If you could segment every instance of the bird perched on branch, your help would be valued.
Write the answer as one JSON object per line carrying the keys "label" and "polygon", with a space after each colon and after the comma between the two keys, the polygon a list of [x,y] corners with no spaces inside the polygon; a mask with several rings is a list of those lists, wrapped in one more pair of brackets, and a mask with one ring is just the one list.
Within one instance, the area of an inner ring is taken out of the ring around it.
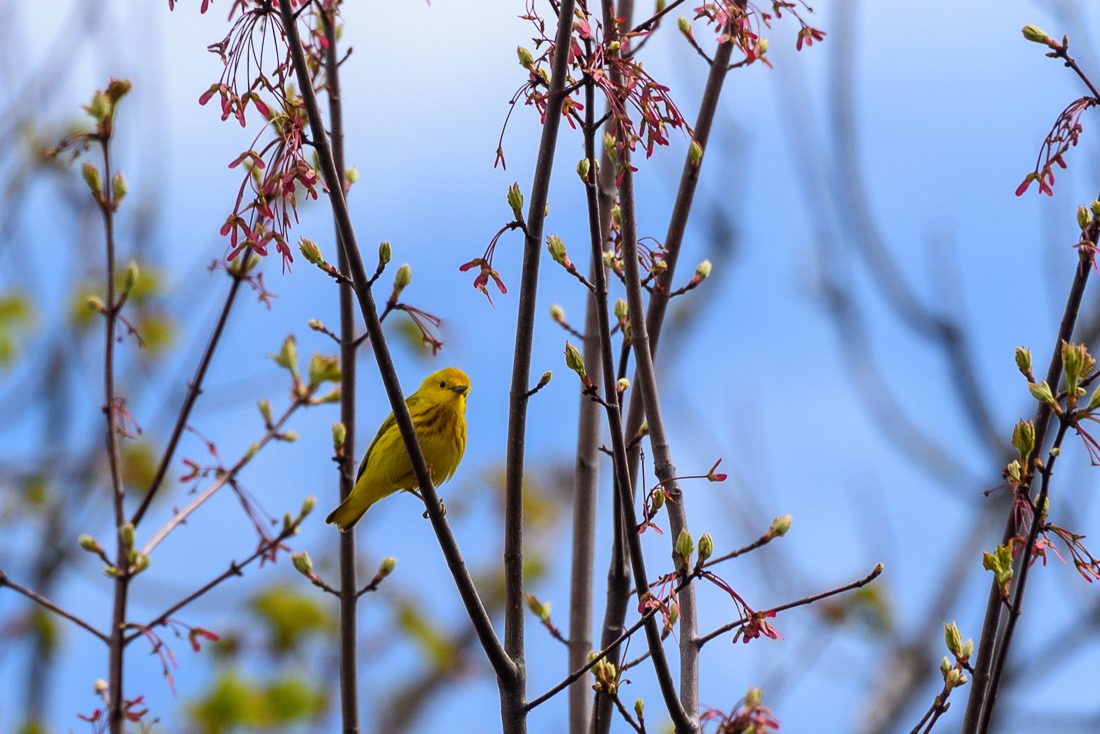
{"label": "bird perched on branch", "polygon": [[[466,427],[465,412],[470,383],[468,376],[458,368],[448,367],[433,373],[426,378],[418,390],[405,399],[417,437],[434,483],[442,483],[453,475],[462,458],[466,442]],[[417,487],[417,481],[394,415],[391,413],[378,430],[361,463],[354,488],[344,501],[326,518],[326,523],[335,524],[342,532],[351,528],[374,503],[399,490],[414,491]]]}

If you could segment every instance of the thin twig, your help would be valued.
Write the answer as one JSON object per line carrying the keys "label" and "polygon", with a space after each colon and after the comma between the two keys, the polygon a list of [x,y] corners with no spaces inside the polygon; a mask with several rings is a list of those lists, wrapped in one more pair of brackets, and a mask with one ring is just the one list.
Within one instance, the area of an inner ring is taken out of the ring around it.
{"label": "thin twig", "polygon": [[58,606],[36,592],[25,587],[13,581],[4,571],[0,570],[0,588],[7,587],[19,593],[35,602],[44,608],[70,621],[84,629],[105,643],[110,643],[109,637],[86,621],[72,613]]}

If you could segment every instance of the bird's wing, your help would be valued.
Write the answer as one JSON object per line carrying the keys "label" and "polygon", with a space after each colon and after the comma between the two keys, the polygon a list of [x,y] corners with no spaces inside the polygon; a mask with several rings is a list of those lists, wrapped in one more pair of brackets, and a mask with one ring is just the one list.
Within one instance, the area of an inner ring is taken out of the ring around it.
{"label": "bird's wing", "polygon": [[[356,476],[356,482],[361,477],[365,470],[373,450],[381,437],[388,431],[396,428],[396,418],[392,412],[382,424],[364,455]],[[413,408],[420,399],[416,393],[408,397],[405,402],[411,413]]]}

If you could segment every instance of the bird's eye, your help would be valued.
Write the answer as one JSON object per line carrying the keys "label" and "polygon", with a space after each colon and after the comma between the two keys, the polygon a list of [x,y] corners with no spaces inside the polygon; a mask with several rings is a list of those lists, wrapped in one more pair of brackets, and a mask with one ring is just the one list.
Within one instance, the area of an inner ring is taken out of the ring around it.
{"label": "bird's eye", "polygon": [[446,387],[446,383],[445,381],[441,381],[439,384],[440,389],[441,388],[445,388]]}

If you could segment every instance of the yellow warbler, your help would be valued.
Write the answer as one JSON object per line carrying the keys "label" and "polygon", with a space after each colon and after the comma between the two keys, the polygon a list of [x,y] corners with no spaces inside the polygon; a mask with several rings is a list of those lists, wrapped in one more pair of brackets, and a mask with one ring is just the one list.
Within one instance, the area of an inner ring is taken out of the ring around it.
{"label": "yellow warbler", "polygon": [[[416,433],[433,481],[441,483],[451,477],[462,459],[466,441],[465,407],[470,384],[468,376],[457,368],[444,368],[428,376],[417,391],[406,399]],[[366,452],[359,469],[355,486],[350,494],[326,519],[327,523],[335,524],[342,532],[351,528],[374,503],[399,490],[413,490],[418,484],[395,418],[392,412],[383,423]]]}

